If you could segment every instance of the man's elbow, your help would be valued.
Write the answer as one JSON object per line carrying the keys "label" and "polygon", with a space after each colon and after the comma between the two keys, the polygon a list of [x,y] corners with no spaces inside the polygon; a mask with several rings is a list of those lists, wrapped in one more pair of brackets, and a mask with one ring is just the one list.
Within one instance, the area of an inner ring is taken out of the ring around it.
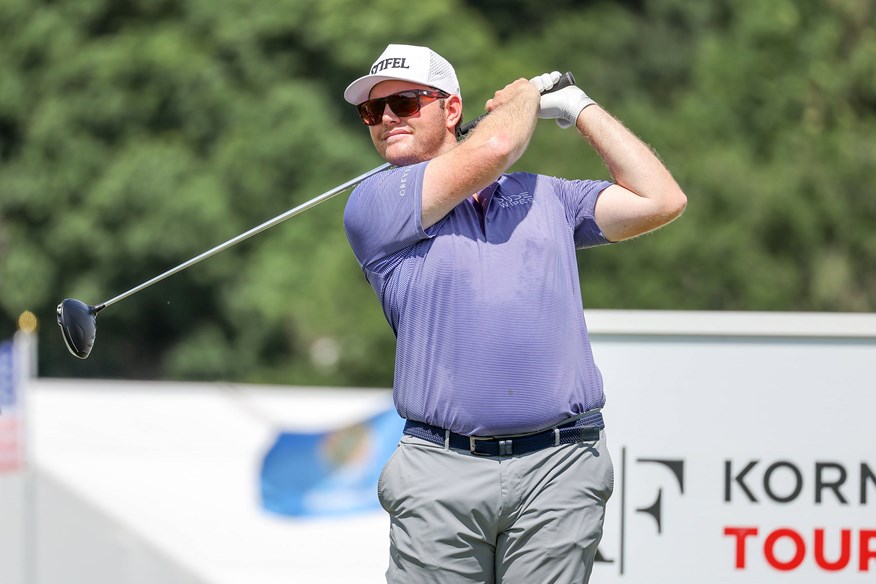
{"label": "man's elbow", "polygon": [[668,218],[667,223],[677,218],[682,215],[687,205],[687,198],[684,192],[679,188],[677,188],[668,194],[666,203],[665,204],[665,213]]}
{"label": "man's elbow", "polygon": [[483,142],[475,146],[476,150],[473,153],[475,159],[480,160],[482,165],[489,168],[494,172],[502,173],[521,157],[525,149],[525,145],[521,145],[508,134],[504,132],[498,132],[493,135]]}
{"label": "man's elbow", "polygon": [[651,216],[642,232],[646,232],[654,230],[664,226],[670,223],[682,215],[687,205],[687,196],[679,189],[673,189],[672,191],[664,193],[659,202],[653,209]]}

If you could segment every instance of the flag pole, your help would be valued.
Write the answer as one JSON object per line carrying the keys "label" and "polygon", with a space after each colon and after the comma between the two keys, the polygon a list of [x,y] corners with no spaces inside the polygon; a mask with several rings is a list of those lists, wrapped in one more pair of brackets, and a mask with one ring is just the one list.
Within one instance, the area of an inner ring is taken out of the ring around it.
{"label": "flag pole", "polygon": [[23,470],[24,506],[24,518],[22,527],[23,559],[23,583],[28,584],[36,584],[37,572],[37,524],[36,482],[32,443],[33,433],[30,426],[32,418],[29,414],[29,391],[30,381],[37,375],[37,334],[38,322],[36,316],[29,311],[25,311],[18,319],[19,330],[15,334],[13,340],[14,368],[15,382],[18,388],[19,400],[21,459],[21,466]]}

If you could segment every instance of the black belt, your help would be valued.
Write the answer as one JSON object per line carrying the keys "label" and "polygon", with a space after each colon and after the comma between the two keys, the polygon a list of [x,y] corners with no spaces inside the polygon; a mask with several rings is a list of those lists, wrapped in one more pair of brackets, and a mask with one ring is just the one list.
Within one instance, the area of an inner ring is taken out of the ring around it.
{"label": "black belt", "polygon": [[474,454],[488,456],[503,456],[524,454],[557,445],[599,440],[600,430],[605,427],[601,413],[597,411],[549,429],[529,434],[490,437],[468,436],[450,432],[442,428],[421,422],[406,419],[404,430],[404,434],[425,440],[438,445],[447,445],[451,448],[469,451]]}

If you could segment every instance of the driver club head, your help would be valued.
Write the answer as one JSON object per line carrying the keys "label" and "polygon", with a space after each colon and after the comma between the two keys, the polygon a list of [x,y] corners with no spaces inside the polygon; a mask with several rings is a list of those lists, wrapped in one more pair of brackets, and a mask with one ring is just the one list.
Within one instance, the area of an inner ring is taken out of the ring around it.
{"label": "driver club head", "polygon": [[87,359],[92,349],[96,334],[96,315],[102,307],[96,307],[88,305],[78,300],[69,298],[62,301],[57,308],[57,320],[62,332],[65,343],[69,351],[75,356],[81,359]]}

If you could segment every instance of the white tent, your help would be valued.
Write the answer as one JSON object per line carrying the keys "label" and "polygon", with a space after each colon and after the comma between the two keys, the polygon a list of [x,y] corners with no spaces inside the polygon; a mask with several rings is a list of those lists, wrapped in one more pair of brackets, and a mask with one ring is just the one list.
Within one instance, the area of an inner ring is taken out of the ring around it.
{"label": "white tent", "polygon": [[388,391],[284,388],[242,385],[50,380],[41,378],[30,385],[32,445],[36,462],[32,503],[35,509],[31,577],[34,582],[81,584],[156,583],[264,584],[281,583],[382,582],[388,555],[388,519],[382,511],[336,519],[296,519],[269,514],[260,507],[258,478],[261,459],[280,430],[319,430],[345,425],[388,407]]}

